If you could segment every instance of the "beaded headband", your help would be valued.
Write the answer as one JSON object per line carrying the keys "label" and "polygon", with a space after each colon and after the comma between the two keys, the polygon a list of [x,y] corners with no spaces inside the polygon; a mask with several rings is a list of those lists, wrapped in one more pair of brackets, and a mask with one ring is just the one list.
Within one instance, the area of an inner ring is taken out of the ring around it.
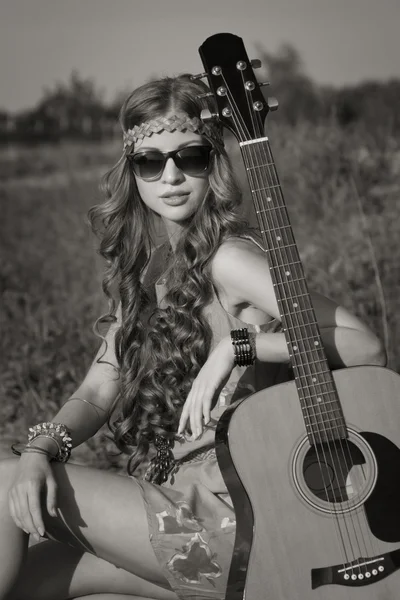
{"label": "beaded headband", "polygon": [[197,117],[190,117],[186,114],[182,115],[174,115],[167,117],[159,117],[135,126],[131,129],[129,129],[123,133],[124,150],[145,137],[149,137],[154,133],[158,133],[164,130],[171,132],[176,131],[190,131],[194,133],[203,134],[211,140],[218,146],[223,146],[223,139],[221,131],[216,125],[206,124]]}

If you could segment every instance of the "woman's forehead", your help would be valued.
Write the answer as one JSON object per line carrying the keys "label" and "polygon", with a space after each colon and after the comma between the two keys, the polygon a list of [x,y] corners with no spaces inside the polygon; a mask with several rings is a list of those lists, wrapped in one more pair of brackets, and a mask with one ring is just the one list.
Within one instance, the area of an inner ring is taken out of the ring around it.
{"label": "woman's forehead", "polygon": [[180,147],[192,144],[201,144],[205,143],[206,139],[205,137],[199,134],[188,131],[175,131],[171,132],[164,130],[158,133],[154,133],[149,137],[145,137],[135,144],[134,151],[149,149],[157,149],[164,152],[174,150]]}

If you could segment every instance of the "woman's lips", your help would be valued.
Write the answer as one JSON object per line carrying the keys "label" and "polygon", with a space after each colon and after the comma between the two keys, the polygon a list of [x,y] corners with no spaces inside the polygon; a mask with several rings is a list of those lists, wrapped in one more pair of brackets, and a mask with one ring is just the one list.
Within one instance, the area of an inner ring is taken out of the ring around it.
{"label": "woman's lips", "polygon": [[163,202],[169,205],[173,206],[177,206],[185,203],[189,195],[190,194],[181,194],[177,195],[174,195],[162,197]]}

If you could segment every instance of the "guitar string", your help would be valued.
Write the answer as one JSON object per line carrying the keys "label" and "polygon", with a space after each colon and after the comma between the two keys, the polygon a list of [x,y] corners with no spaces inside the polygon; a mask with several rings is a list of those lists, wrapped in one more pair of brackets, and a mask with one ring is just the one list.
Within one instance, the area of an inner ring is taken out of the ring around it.
{"label": "guitar string", "polygon": [[[348,454],[344,451],[342,438],[337,418],[337,414],[338,410],[327,410],[326,403],[316,404],[317,418],[317,427],[321,420],[323,427],[332,464],[333,471],[339,484],[338,490],[340,499],[342,504],[347,496],[343,494],[342,488],[340,484],[345,484],[346,480],[344,470],[344,464],[347,465],[348,472],[350,472],[347,457],[352,456],[346,439]],[[350,529],[353,533],[355,543],[351,542],[351,547],[354,552],[354,547],[358,548],[360,553],[358,556],[354,555],[354,560],[360,556],[362,546],[367,553],[366,542],[357,512],[355,520],[352,512],[350,512],[339,515],[339,519],[343,519],[343,523],[349,521]],[[299,345],[304,347],[305,356],[313,362],[315,358],[315,353],[319,358],[323,352],[323,346],[321,343],[317,348],[311,347],[311,341],[314,336],[310,335],[310,340],[306,339]],[[312,386],[315,397],[321,396],[327,398],[332,399],[331,385],[328,385],[325,375],[320,384]],[[291,296],[293,285],[296,290],[297,287],[301,288],[301,280],[288,285],[289,293]],[[336,433],[336,441],[330,439],[330,432]],[[307,332],[311,328],[302,324],[302,328]],[[271,154],[268,153],[268,162],[273,162]],[[295,275],[295,280],[302,278]],[[295,268],[295,273],[301,269]],[[359,561],[357,567],[360,572]],[[305,405],[310,405],[308,400]],[[294,292],[298,295],[298,289]],[[317,334],[317,338],[322,339]],[[310,366],[307,370],[311,371]],[[286,237],[283,231],[283,237]],[[351,540],[349,532],[349,541]]]}
{"label": "guitar string", "polygon": [[[267,186],[273,191],[273,195],[278,202],[275,203],[278,204],[279,200],[279,196],[274,190],[280,190],[278,177],[276,171],[273,173],[266,169],[267,179]],[[260,159],[261,156],[263,160],[259,160],[259,163],[265,162],[270,165],[274,166],[274,162],[270,150],[266,155],[265,151],[262,153],[263,147],[262,145],[260,153],[260,146],[255,146],[255,150],[256,158]],[[297,277],[292,281],[291,275],[286,285],[288,289],[290,297],[293,297],[293,285],[294,287],[295,296],[299,296],[299,292],[296,289],[300,284],[301,279],[303,279],[304,284],[307,292],[308,292],[305,280],[304,279],[304,273],[302,278],[300,277],[298,282],[296,283]],[[335,463],[332,452],[332,446],[329,440],[329,436],[326,428],[324,418],[322,422],[326,439],[327,445],[332,463],[333,471],[335,471],[334,465]],[[281,220],[279,210],[277,213],[274,211],[271,216],[275,226],[277,219],[278,223],[278,230],[282,231],[282,236],[285,237],[282,225],[279,221]],[[308,356],[308,352],[311,352],[311,357],[311,361],[314,362],[314,358],[312,354],[315,350],[313,347],[311,350],[307,347],[307,341],[304,342],[304,348],[306,356]],[[292,256],[288,257],[290,263],[293,264],[293,257],[290,244],[292,240],[288,239],[289,249],[288,256],[289,254]],[[300,324],[299,315],[295,313],[298,325],[300,329],[305,326]],[[359,543],[356,529],[353,527],[357,542],[358,547]],[[322,439],[321,434],[319,436],[321,443],[321,448],[324,449],[324,445],[322,443]],[[337,446],[338,445],[334,444],[334,448],[339,461],[337,450]],[[341,488],[339,486],[340,496],[343,503],[343,496],[341,492]],[[274,186],[276,181],[279,187],[275,188],[270,186]],[[308,416],[309,414],[309,407],[306,402]],[[347,527],[346,527],[349,539],[351,541],[349,533]],[[317,416],[313,408],[314,418]],[[293,232],[290,229],[290,233],[293,238]],[[324,458],[326,463],[326,456],[324,450]],[[298,258],[294,249],[293,254]],[[283,197],[280,204],[284,204]],[[321,475],[324,475],[322,470],[320,467]],[[322,416],[320,407],[318,407],[320,410],[320,417]],[[311,430],[313,430],[313,425],[311,425]],[[317,429],[318,433],[320,434],[320,430]],[[326,491],[327,500],[328,502],[328,496]],[[318,419],[316,419],[317,425],[318,423]],[[263,183],[264,183],[263,178],[261,178]],[[289,263],[288,268],[291,268]],[[302,268],[297,269],[302,271]],[[341,479],[344,479],[343,474]],[[268,149],[268,145],[263,145],[266,146]],[[336,428],[339,432],[337,425]],[[285,282],[283,282],[285,288]],[[310,370],[309,364],[308,366],[309,370]],[[295,339],[296,344],[298,343]],[[301,263],[299,263],[301,268]],[[339,463],[341,467],[341,463],[339,462]],[[283,264],[283,261],[280,262]],[[288,316],[290,317],[290,313]],[[309,420],[311,421],[311,417]],[[304,364],[303,369],[304,371]]]}
{"label": "guitar string", "polygon": [[[339,532],[338,540],[339,544],[339,549],[342,544],[342,549],[344,549],[345,559],[346,561],[347,555],[346,547],[340,527],[338,519],[336,517],[336,521]],[[250,94],[246,94],[249,110],[254,128],[254,131],[257,131],[256,123],[253,118],[253,112],[250,106],[248,97]],[[320,466],[320,469],[322,476],[326,496],[328,499],[328,494],[326,486],[325,478],[322,470]],[[237,109],[236,103],[232,97],[231,103],[234,103],[236,111],[234,111],[233,115],[240,115],[240,113]],[[258,128],[262,135],[263,130],[262,125]],[[312,432],[315,447],[316,447],[314,433]],[[319,465],[320,465],[320,461],[318,453],[317,454],[317,458]],[[331,517],[333,519],[332,510],[330,506]],[[244,86],[243,75],[243,71],[242,73],[242,82]],[[245,151],[243,151],[243,155],[245,158]],[[340,555],[343,550],[339,550]],[[247,138],[250,138],[250,135],[248,134]],[[229,90],[229,86],[227,86],[227,90]],[[241,132],[243,137],[243,130],[242,132]],[[249,170],[249,175],[251,173]],[[240,133],[240,127],[239,130]],[[259,214],[262,215],[262,213]],[[340,543],[341,539],[341,544]]]}
{"label": "guitar string", "polygon": [[[342,480],[343,481],[345,480],[343,471],[342,467],[342,463],[339,456],[338,445],[335,441],[332,445],[328,436],[327,442],[334,472],[336,471],[335,464],[333,457],[332,450],[332,446],[338,462]],[[275,173],[271,173],[271,178],[272,182],[268,181],[268,185],[275,183],[274,178],[274,174],[276,182],[280,183],[279,182],[271,152],[267,144],[265,144],[268,150],[266,161],[271,164],[274,169]],[[352,513],[350,511],[350,521],[353,531],[355,538],[355,542],[361,553],[360,541],[359,536],[357,530],[356,523],[354,522]],[[346,463],[348,469],[347,458],[344,450],[338,426],[334,419],[333,424],[333,429],[331,426],[330,430],[336,429],[338,439],[343,457]],[[306,356],[311,352],[311,359],[313,362],[313,352],[315,352],[315,348],[310,348],[306,347],[312,342],[307,339],[304,343],[304,347]],[[366,553],[367,551],[366,544],[358,514],[357,513],[358,526],[359,530]],[[318,406],[319,410],[319,415],[322,419],[325,431],[326,433],[325,421],[324,416],[322,410],[320,406]],[[343,496],[341,492],[341,488],[339,487],[340,494],[342,503],[343,501]],[[294,287],[300,286],[300,281],[297,283],[294,282]],[[326,387],[327,382],[323,381],[322,387]],[[328,411],[326,411],[324,404],[322,406],[325,412],[328,416]],[[291,286],[289,283],[289,295],[291,295]],[[280,186],[272,189],[276,189],[281,190]],[[317,350],[317,354],[318,356],[321,350],[320,347],[318,352]],[[345,522],[346,517],[345,515],[342,517]],[[329,391],[325,389],[325,395]],[[348,447],[349,455],[351,455],[350,451]],[[293,262],[293,256],[290,260]],[[278,211],[278,217],[279,217],[280,213]],[[314,336],[310,336],[311,340]],[[307,287],[305,282],[304,280],[305,287]],[[303,281],[304,279],[304,273],[303,275]],[[328,420],[331,421],[330,417]],[[351,544],[352,548],[354,546]],[[288,240],[289,243],[291,240]],[[278,218],[278,222],[280,219]],[[290,232],[292,234],[291,229]],[[301,276],[299,279],[301,280]],[[305,329],[307,330],[307,326]],[[318,424],[318,418],[317,421]],[[349,538],[350,541],[350,535]]]}
{"label": "guitar string", "polygon": [[[252,116],[252,111],[250,107],[249,96],[249,94],[245,95],[247,96],[249,111],[252,118],[252,121],[254,126],[254,130],[256,130],[256,128],[254,120]],[[330,451],[332,462],[334,463],[329,442],[328,441],[328,446]],[[327,489],[326,491],[326,484],[325,487],[325,492],[328,499]],[[232,105],[234,103],[235,105],[233,98],[231,100]],[[236,114],[238,114],[240,115],[239,111],[238,110]],[[336,444],[335,446],[335,450],[337,451]],[[243,71],[242,73],[242,81],[243,79]],[[229,87],[226,88],[229,90]],[[321,469],[321,473],[322,475],[322,471]],[[340,465],[342,464],[340,463],[339,463]],[[306,348],[306,343],[305,346]]]}
{"label": "guitar string", "polygon": [[[272,166],[271,173],[271,184],[274,185],[274,176],[279,188],[272,188],[272,190],[278,189],[282,195],[278,177],[271,151],[268,144],[263,144],[262,148],[267,149],[267,153],[261,152],[260,156],[265,159],[269,166]],[[344,451],[342,439],[340,435],[339,427],[336,421],[335,417],[333,417],[333,426],[336,430],[337,433],[341,451],[347,469],[350,471],[349,465],[347,460],[347,456],[351,456],[351,465],[354,466],[348,440],[345,437],[345,443],[347,447],[347,455]],[[311,340],[314,336],[307,337],[303,340],[306,357],[308,352],[311,353],[311,360],[314,362],[313,352],[317,351],[317,356],[323,349],[320,345],[316,348],[307,348],[307,344],[311,344]],[[299,268],[294,264],[293,257],[289,259],[295,268],[301,271],[301,278],[295,278],[300,280],[298,282],[294,281],[293,283],[296,295],[297,295],[296,286],[300,285],[301,279],[303,279],[303,283],[307,289],[307,285],[302,272],[302,267],[301,262],[296,261],[300,266]],[[365,553],[368,554],[367,546],[360,520],[359,511],[356,509],[356,518],[363,545],[365,550]],[[354,521],[352,511],[350,511],[349,515],[353,530],[356,542],[360,552],[361,553],[360,541],[358,536],[356,524]],[[344,483],[345,479],[342,467],[342,463],[339,456],[338,444],[334,442],[333,445],[334,451],[338,462],[342,480]],[[333,464],[333,470],[336,471],[334,466],[335,462],[333,459],[331,445],[331,444],[328,438],[327,442],[330,454]],[[325,404],[323,402],[322,407],[328,417],[328,421],[330,421],[329,412],[335,414],[332,410],[328,411]],[[326,433],[325,420],[320,406],[318,406],[324,427]],[[328,382],[325,381],[325,375],[323,383],[318,385],[327,387]],[[322,392],[324,395],[333,393],[326,389]],[[283,237],[285,237],[282,224],[279,224]],[[289,295],[291,295],[291,280],[289,280]],[[343,503],[343,496],[341,492],[341,488],[339,485],[340,495]],[[293,237],[289,221],[288,219],[289,227],[289,232]],[[370,544],[373,546],[370,535],[368,535]],[[262,123],[260,123],[260,131],[262,131]],[[290,239],[288,239],[288,244],[292,243]],[[270,183],[268,180],[268,187],[270,187]],[[275,190],[272,194],[276,196]],[[277,215],[279,222],[279,211]],[[267,168],[267,178],[269,174]],[[346,518],[344,515],[343,517],[344,521]],[[305,329],[307,332],[307,325]],[[369,534],[369,530],[367,528],[368,534]],[[318,335],[320,341],[322,341]],[[358,567],[360,569],[359,564]]]}
{"label": "guitar string", "polygon": [[[310,413],[310,407],[306,405],[306,416],[311,423],[311,434],[316,451],[317,459],[319,466],[324,487],[326,500],[329,501],[329,495],[325,478],[324,472],[321,465],[321,457],[318,451],[318,446],[314,430]],[[275,188],[273,187],[274,183],[267,180],[265,182],[261,173],[261,181],[263,185],[260,186],[260,179],[256,176],[257,186],[258,188],[262,187],[268,187],[272,196],[275,196],[275,204],[278,205],[276,192],[274,192]],[[278,214],[273,210],[270,215],[274,230],[282,231],[283,233],[282,226],[279,222],[279,217],[277,224],[275,214],[278,218]],[[270,164],[271,160],[268,156],[264,159],[264,157],[256,145],[255,150],[256,158],[258,158],[260,163],[265,162]],[[319,435],[319,439],[323,453],[323,458],[326,464],[327,461],[324,446],[322,443],[322,438],[320,433],[317,429]],[[335,506],[333,511],[331,504],[329,504],[330,508],[331,516],[336,518],[339,527]],[[283,260],[282,250],[280,250],[278,245],[277,250],[280,254],[280,264],[283,266],[286,261]],[[280,283],[284,284],[283,276],[282,278],[279,268],[275,279],[281,279]],[[289,279],[289,295],[294,297],[290,289],[292,281],[291,283]],[[300,373],[300,366],[296,364],[295,358],[294,361],[294,365]],[[315,421],[317,421],[315,410],[311,407]],[[288,239],[289,254],[292,240]],[[305,376],[307,382],[308,377],[303,366],[303,373]],[[298,319],[298,315],[295,315],[297,320],[297,326],[300,327],[300,323]],[[287,316],[287,321],[290,321],[290,310]],[[275,248],[275,243],[273,243],[271,238],[271,247]],[[343,544],[345,549],[344,537],[341,535]],[[264,220],[261,212],[261,221],[264,222]],[[295,351],[293,347],[292,352],[294,356]],[[270,229],[267,222],[267,229]],[[262,155],[263,160],[259,160]],[[297,292],[295,296],[299,296]],[[260,130],[262,126],[260,123]],[[268,177],[268,170],[267,172],[267,179]],[[267,183],[267,186],[263,184]],[[293,263],[293,260],[289,261]],[[332,455],[330,459],[333,459]],[[290,344],[294,346],[294,344]],[[346,556],[347,558],[347,551]]]}
{"label": "guitar string", "polygon": [[[234,105],[236,110],[233,113],[233,117],[236,121],[236,125],[243,138],[245,139],[245,136],[243,136],[243,129],[248,129],[242,127],[238,124],[239,119],[235,118],[235,114],[240,116],[240,113],[237,108],[236,103],[234,99],[230,93],[229,86],[225,86],[228,91],[228,99],[230,99],[232,105]],[[346,547],[343,538],[340,528],[338,519],[337,522],[339,529],[339,548],[340,546],[340,537],[342,540],[342,547],[345,552],[345,556],[347,557]],[[323,480],[326,496],[328,499],[328,492],[327,494],[326,484],[323,475]],[[252,117],[252,121],[254,124],[254,129],[256,132],[256,125]],[[249,105],[250,116],[252,116],[252,110]],[[317,459],[319,463],[319,457],[317,453]],[[243,77],[243,72],[242,75],[242,81],[244,84]],[[247,138],[250,138],[250,135],[248,133]],[[314,434],[312,433],[314,441],[315,442]],[[262,131],[262,126],[259,130]],[[243,152],[244,157],[246,152]],[[322,475],[322,469],[320,469],[321,473]],[[332,515],[332,509],[331,511],[331,517]]]}
{"label": "guitar string", "polygon": [[[337,516],[335,507],[329,503],[329,509],[333,522],[336,526],[340,551],[340,555],[344,550],[344,559],[343,568],[346,562],[349,562],[347,550],[344,535],[341,529],[339,520]],[[313,426],[311,424],[311,434],[316,451],[316,455],[322,479],[323,486],[325,491],[325,496],[328,502],[329,496],[325,475],[321,463],[321,457],[318,451],[318,446]],[[250,174],[252,186],[255,190],[261,187],[267,187],[263,184],[267,182],[262,181],[263,185],[260,186],[258,177],[254,174]],[[278,262],[277,258],[279,247],[275,247],[271,240],[270,246],[271,246],[270,252],[275,254],[275,262]],[[275,278],[280,283],[284,283],[278,268]],[[264,225],[263,213],[260,211],[260,219],[263,224],[263,229],[269,230],[268,224]],[[274,229],[278,229],[273,221],[273,210],[271,213],[271,219]],[[328,463],[325,453],[324,446],[321,444],[324,456],[325,463]],[[255,196],[256,203],[256,207],[259,211],[260,207],[257,196]],[[307,406],[307,415],[312,424],[312,419],[309,413],[309,409]],[[283,264],[283,262],[281,258],[278,263]],[[270,192],[273,196],[273,187]],[[298,371],[300,371],[299,367],[295,366]],[[320,437],[320,442],[322,442],[321,435]],[[285,323],[286,327],[289,323]],[[285,321],[286,317],[282,319]],[[314,412],[314,417],[316,416]]]}

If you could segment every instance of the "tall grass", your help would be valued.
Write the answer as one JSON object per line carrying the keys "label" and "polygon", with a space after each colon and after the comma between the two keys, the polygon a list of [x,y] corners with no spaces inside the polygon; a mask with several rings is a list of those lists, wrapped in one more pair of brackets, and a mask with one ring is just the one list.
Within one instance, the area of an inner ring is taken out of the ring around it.
{"label": "tall grass", "polygon": [[[101,290],[102,265],[95,252],[96,242],[90,233],[85,221],[88,208],[102,199],[98,187],[100,175],[119,157],[119,144],[82,145],[65,143],[55,147],[43,146],[0,150],[0,199],[1,203],[0,246],[1,250],[0,277],[1,294],[0,331],[2,366],[0,376],[0,452],[13,440],[24,440],[28,425],[50,418],[82,379],[98,346],[98,340],[91,331],[94,321],[106,307]],[[372,135],[360,128],[343,132],[328,124],[316,128],[304,123],[293,129],[272,123],[269,133],[291,220],[310,286],[342,303],[368,322],[381,338],[389,336],[387,341],[391,368],[400,370],[398,301],[400,284],[399,237],[400,147],[397,141],[387,136]],[[105,429],[75,452],[78,458],[102,468],[120,468],[122,461],[110,455],[111,444],[104,439]],[[248,199],[249,195],[237,149],[234,145],[230,150]],[[253,212],[248,208],[251,220],[255,222]],[[387,315],[383,309],[383,294]]]}

